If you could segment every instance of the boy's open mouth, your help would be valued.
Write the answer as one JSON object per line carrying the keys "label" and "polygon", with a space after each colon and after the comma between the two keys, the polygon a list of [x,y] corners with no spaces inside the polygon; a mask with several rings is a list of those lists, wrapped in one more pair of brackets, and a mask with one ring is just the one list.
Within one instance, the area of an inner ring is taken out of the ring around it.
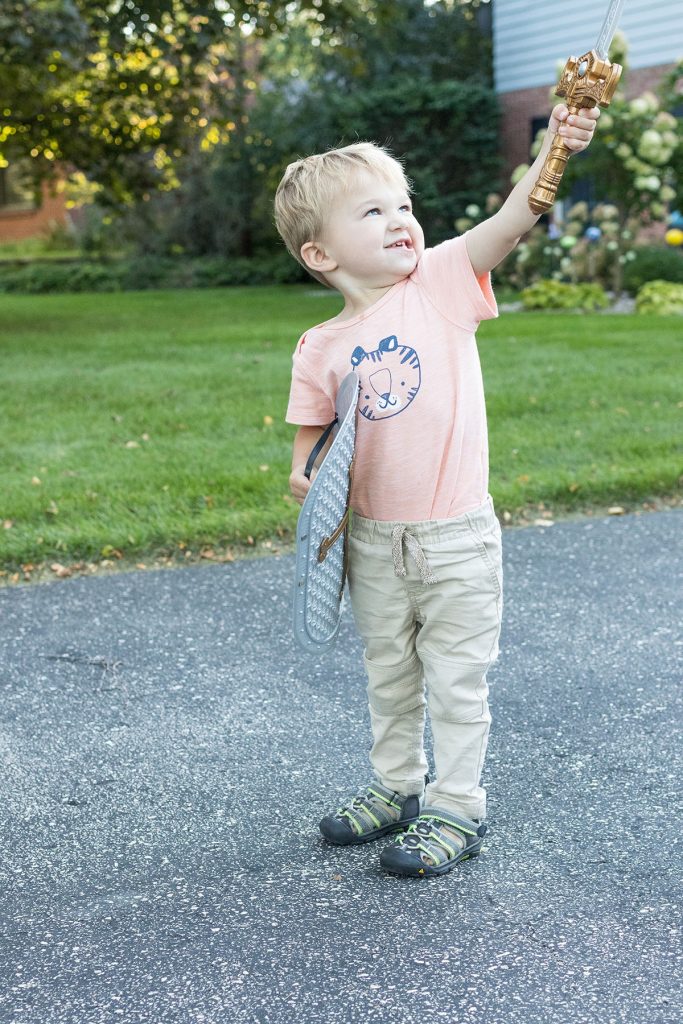
{"label": "boy's open mouth", "polygon": [[402,239],[391,244],[386,248],[391,248],[412,249],[412,242],[408,239]]}

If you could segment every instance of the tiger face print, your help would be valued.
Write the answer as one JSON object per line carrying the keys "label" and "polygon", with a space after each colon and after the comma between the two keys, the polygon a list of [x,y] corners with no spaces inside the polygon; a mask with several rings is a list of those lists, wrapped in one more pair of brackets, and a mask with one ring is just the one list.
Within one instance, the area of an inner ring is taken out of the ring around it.
{"label": "tiger face print", "polygon": [[421,382],[421,371],[419,357],[412,347],[400,344],[396,336],[392,335],[383,339],[375,350],[368,352],[360,345],[355,348],[351,357],[351,363],[358,375],[360,382],[359,412],[369,421],[389,418],[405,410],[417,395]]}

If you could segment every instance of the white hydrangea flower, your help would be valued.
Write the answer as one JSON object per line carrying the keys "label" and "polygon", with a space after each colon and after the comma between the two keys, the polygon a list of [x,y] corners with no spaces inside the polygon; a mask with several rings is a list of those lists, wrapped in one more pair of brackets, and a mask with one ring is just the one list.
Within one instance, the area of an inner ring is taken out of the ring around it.
{"label": "white hydrangea flower", "polygon": [[465,210],[466,216],[470,218],[475,219],[480,216],[481,211],[479,206],[475,204],[469,204]]}
{"label": "white hydrangea flower", "polygon": [[650,191],[654,192],[658,191],[661,186],[661,179],[655,175],[647,176],[641,175],[636,178],[634,183],[636,188],[645,191]]}
{"label": "white hydrangea flower", "polygon": [[629,107],[632,113],[643,115],[649,113],[649,107],[644,97],[638,97],[630,102]]}
{"label": "white hydrangea flower", "polygon": [[575,220],[585,220],[588,216],[589,211],[587,202],[581,201],[573,205],[568,211],[567,216],[570,221]]}
{"label": "white hydrangea flower", "polygon": [[660,111],[657,115],[654,121],[655,128],[662,129],[668,128],[673,129],[677,129],[678,125],[678,121],[674,115],[667,111]]}
{"label": "white hydrangea flower", "polygon": [[638,148],[638,153],[642,158],[656,163],[659,162],[658,157],[663,145],[663,139],[659,132],[653,129],[646,129],[642,134]]}
{"label": "white hydrangea flower", "polygon": [[646,91],[643,95],[632,100],[628,106],[633,113],[643,115],[652,113],[656,113],[659,109],[660,103],[656,95],[650,91]]}
{"label": "white hydrangea flower", "polygon": [[511,177],[511,182],[514,186],[522,179],[529,169],[529,164],[521,164],[512,172]]}

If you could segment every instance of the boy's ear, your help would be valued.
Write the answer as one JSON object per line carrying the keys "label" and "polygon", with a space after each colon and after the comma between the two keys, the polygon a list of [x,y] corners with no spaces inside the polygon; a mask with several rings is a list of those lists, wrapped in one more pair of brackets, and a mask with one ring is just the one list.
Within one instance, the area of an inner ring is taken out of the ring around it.
{"label": "boy's ear", "polygon": [[332,271],[336,269],[338,265],[336,261],[330,256],[326,252],[321,244],[310,241],[303,244],[300,250],[301,257],[306,266],[311,270],[320,273],[324,273]]}

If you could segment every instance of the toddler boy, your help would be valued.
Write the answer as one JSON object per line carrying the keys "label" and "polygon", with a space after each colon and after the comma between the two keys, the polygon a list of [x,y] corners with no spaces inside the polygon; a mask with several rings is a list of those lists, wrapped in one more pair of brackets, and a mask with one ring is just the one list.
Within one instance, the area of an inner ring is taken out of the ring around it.
{"label": "toddler boy", "polygon": [[[276,192],[276,225],[290,252],[317,280],[341,292],[345,306],[337,316],[308,330],[296,346],[287,421],[297,425],[289,487],[300,503],[311,485],[303,474],[307,456],[334,414],[334,401],[341,379],[355,369],[360,385],[349,555],[349,587],[355,622],[364,643],[373,744],[370,757],[375,779],[319,823],[324,838],[340,845],[362,844],[396,832],[400,834],[381,854],[380,863],[388,872],[416,876],[439,875],[480,852],[485,831],[486,795],[479,782],[490,728],[487,671],[497,656],[502,607],[501,535],[488,490],[488,450],[483,386],[475,338],[478,323],[498,315],[489,274],[537,221],[526,202],[558,129],[573,152],[583,150],[591,140],[599,108],[571,115],[562,104],[555,107],[537,160],[495,215],[460,236],[428,249],[412,208],[409,183],[399,162],[378,146],[362,142],[290,163]],[[427,705],[434,739],[435,779],[430,783],[422,739]]]}

